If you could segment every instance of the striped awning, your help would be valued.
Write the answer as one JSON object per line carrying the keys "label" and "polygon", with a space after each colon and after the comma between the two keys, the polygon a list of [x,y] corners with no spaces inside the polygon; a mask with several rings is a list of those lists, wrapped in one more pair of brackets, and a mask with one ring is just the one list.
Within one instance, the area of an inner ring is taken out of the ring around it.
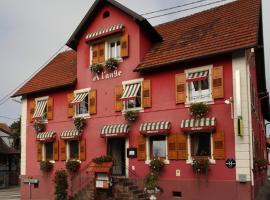
{"label": "striped awning", "polygon": [[216,118],[214,117],[210,117],[206,118],[192,119],[188,119],[182,120],[181,125],[181,127],[182,131],[186,132],[199,131],[210,131],[215,130],[216,124]]}
{"label": "striped awning", "polygon": [[198,81],[208,79],[208,77],[209,71],[207,70],[205,71],[197,72],[193,73],[189,73],[186,81],[189,82]]}
{"label": "striped awning", "polygon": [[81,134],[78,130],[74,129],[72,130],[66,130],[61,133],[61,139],[73,139],[78,138],[82,135]]}
{"label": "striped awning", "polygon": [[43,100],[40,100],[35,103],[37,103],[36,106],[35,111],[33,115],[33,118],[42,118],[44,114],[45,109],[47,104],[47,99]]}
{"label": "striped awning", "polygon": [[47,131],[49,132],[41,132],[37,134],[36,140],[39,141],[50,141],[55,139],[56,135],[56,133],[52,131]]}
{"label": "striped awning", "polygon": [[171,127],[171,123],[168,121],[160,121],[156,122],[147,122],[143,123],[140,125],[140,129],[139,129],[141,134],[165,134],[169,133]]}
{"label": "striped awning", "polygon": [[112,26],[104,28],[103,28],[97,31],[89,33],[86,37],[86,39],[87,41],[96,39],[97,38],[102,37],[115,33],[120,32],[124,29],[124,25],[122,24],[117,24]]}
{"label": "striped awning", "polygon": [[129,131],[129,127],[128,124],[113,124],[111,125],[107,125],[103,126],[103,128],[101,130],[101,137],[114,137],[127,136]]}
{"label": "striped awning", "polygon": [[131,99],[135,99],[139,90],[141,86],[141,83],[137,83],[133,84],[130,84],[125,86],[125,89],[122,97],[121,98],[123,101]]}
{"label": "striped awning", "polygon": [[77,93],[74,99],[71,103],[74,104],[78,104],[82,102],[88,94],[88,92],[84,92],[82,93]]}

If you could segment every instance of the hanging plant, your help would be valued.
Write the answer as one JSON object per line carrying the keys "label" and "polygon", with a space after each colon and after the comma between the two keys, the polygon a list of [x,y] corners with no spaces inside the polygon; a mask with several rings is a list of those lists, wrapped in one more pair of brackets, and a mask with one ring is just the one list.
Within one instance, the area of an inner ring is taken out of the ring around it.
{"label": "hanging plant", "polygon": [[100,74],[103,70],[103,65],[101,64],[99,64],[95,63],[97,64],[92,64],[90,67],[91,72],[96,74]]}
{"label": "hanging plant", "polygon": [[48,160],[44,161],[41,161],[40,164],[40,170],[44,172],[50,172],[52,170],[53,166],[53,164]]}
{"label": "hanging plant", "polygon": [[256,163],[257,169],[261,172],[265,170],[267,170],[267,160],[263,159],[258,159],[253,162]]}
{"label": "hanging plant", "polygon": [[85,125],[85,119],[82,117],[78,117],[74,119],[74,125],[77,130],[81,133],[82,132]]}
{"label": "hanging plant", "polygon": [[207,173],[209,169],[209,162],[208,158],[202,158],[198,159],[194,159],[192,163],[192,168],[194,172],[199,173]]}
{"label": "hanging plant", "polygon": [[139,112],[137,111],[127,111],[124,115],[126,121],[133,122],[138,118]]}
{"label": "hanging plant", "polygon": [[163,160],[159,159],[161,158],[156,157],[155,158],[151,160],[150,164],[150,168],[151,172],[158,174],[161,174],[162,173],[164,168],[164,164]]}
{"label": "hanging plant", "polygon": [[67,198],[68,192],[67,194],[68,184],[68,179],[67,181],[68,175],[65,170],[61,169],[56,171],[54,179],[55,187],[55,200],[63,200]]}
{"label": "hanging plant", "polygon": [[195,118],[200,118],[205,116],[209,112],[209,108],[207,104],[201,102],[199,103],[192,103],[190,106],[190,114]]}
{"label": "hanging plant", "polygon": [[45,130],[45,124],[40,121],[36,120],[35,120],[33,124],[33,127],[37,133],[42,132],[46,131]]}
{"label": "hanging plant", "polygon": [[80,163],[76,160],[68,160],[65,165],[68,172],[71,173],[75,173],[78,169],[80,165]]}
{"label": "hanging plant", "polygon": [[100,156],[93,159],[92,160],[93,162],[99,164],[105,162],[113,162],[113,158],[111,156],[105,155],[104,156]]}
{"label": "hanging plant", "polygon": [[118,61],[114,58],[108,58],[110,59],[106,60],[105,64],[105,68],[109,71],[113,71],[113,70],[117,69],[118,63]]}

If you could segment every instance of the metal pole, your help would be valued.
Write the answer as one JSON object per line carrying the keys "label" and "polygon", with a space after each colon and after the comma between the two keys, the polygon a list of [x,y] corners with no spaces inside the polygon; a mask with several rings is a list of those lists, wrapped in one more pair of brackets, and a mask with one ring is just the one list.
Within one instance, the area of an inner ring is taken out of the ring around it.
{"label": "metal pole", "polygon": [[31,200],[31,183],[29,181],[29,200]]}

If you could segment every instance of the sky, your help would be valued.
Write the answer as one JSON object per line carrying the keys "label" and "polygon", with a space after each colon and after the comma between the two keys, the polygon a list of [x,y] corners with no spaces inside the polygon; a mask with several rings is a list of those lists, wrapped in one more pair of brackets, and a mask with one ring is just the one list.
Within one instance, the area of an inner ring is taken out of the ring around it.
{"label": "sky", "polygon": [[[13,100],[9,99],[3,103],[3,98],[15,92],[17,88],[37,70],[45,64],[67,41],[95,0],[25,0],[0,0],[0,58],[1,62],[0,67],[1,71],[0,86],[0,122],[2,122],[10,124],[20,116],[21,109],[21,105]],[[122,4],[140,14],[199,1],[199,0],[138,0],[117,0]],[[233,1],[234,0],[225,0],[221,2],[220,0],[201,0],[202,1],[192,5],[183,7],[179,7],[170,11],[177,11],[208,3],[219,2],[211,5],[174,14],[149,20],[152,25],[155,25],[176,19],[206,9]],[[270,4],[270,0],[263,0],[264,38],[266,59],[268,88],[270,91],[270,23],[268,23],[270,18],[270,11],[269,13]],[[147,15],[143,17],[149,17],[152,15]],[[169,11],[165,12],[155,14],[162,14]]]}

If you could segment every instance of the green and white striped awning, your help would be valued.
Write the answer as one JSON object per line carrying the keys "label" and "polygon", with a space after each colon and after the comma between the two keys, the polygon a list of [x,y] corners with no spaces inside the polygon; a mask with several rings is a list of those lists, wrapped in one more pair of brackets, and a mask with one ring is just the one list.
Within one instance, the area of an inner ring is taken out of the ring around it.
{"label": "green and white striped awning", "polygon": [[127,136],[127,135],[129,131],[129,125],[127,124],[114,124],[110,125],[106,125],[102,127],[104,128],[101,129],[101,137],[116,137]]}
{"label": "green and white striped awning", "polygon": [[33,118],[42,118],[44,114],[46,107],[47,103],[47,99],[43,100],[40,100],[36,102],[35,113],[34,111]]}
{"label": "green and white striped awning", "polygon": [[171,127],[171,123],[168,121],[160,121],[156,122],[147,122],[143,123],[140,125],[140,129],[139,130],[141,134],[165,134],[169,133]]}
{"label": "green and white striped awning", "polygon": [[124,29],[124,25],[122,24],[116,24],[114,25],[109,27],[103,28],[97,31],[89,33],[86,37],[86,39],[87,41],[96,39],[97,38],[102,37],[115,33],[122,31]]}
{"label": "green and white striped awning", "polygon": [[181,125],[181,127],[182,131],[186,132],[193,131],[211,131],[215,129],[216,125],[216,118],[214,117],[210,117],[206,118],[192,119],[188,119],[182,120]]}
{"label": "green and white striped awning", "polygon": [[61,139],[75,139],[80,137],[81,135],[81,134],[78,130],[74,129],[70,130],[66,130],[61,133]]}
{"label": "green and white striped awning", "polygon": [[189,82],[204,80],[208,78],[209,71],[207,70],[205,71],[197,72],[193,73],[189,73],[186,81]]}
{"label": "green and white striped awning", "polygon": [[141,86],[141,83],[133,83],[135,84],[130,84],[125,86],[124,92],[122,97],[121,98],[122,100],[135,99],[139,90]]}
{"label": "green and white striped awning", "polygon": [[88,92],[83,92],[81,93],[77,93],[74,99],[71,103],[74,104],[78,104],[82,102],[88,94]]}
{"label": "green and white striped awning", "polygon": [[36,140],[39,141],[50,141],[55,139],[56,135],[57,134],[53,131],[50,131],[46,132],[41,132],[37,134]]}

